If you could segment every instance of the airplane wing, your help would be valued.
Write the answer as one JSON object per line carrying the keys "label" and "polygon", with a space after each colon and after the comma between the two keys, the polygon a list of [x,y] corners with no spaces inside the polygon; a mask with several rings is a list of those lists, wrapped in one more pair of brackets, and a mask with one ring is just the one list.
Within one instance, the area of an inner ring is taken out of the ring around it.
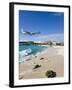
{"label": "airplane wing", "polygon": [[41,33],[39,32],[31,32],[32,35],[39,34]]}

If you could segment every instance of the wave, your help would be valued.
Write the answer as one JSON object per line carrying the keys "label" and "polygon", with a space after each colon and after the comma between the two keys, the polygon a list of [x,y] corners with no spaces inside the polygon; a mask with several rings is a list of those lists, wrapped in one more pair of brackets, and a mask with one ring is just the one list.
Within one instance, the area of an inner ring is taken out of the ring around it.
{"label": "wave", "polygon": [[47,52],[47,47],[46,49],[42,49],[44,50],[38,52],[35,54],[36,56],[41,55]]}
{"label": "wave", "polygon": [[21,56],[25,56],[29,55],[32,51],[31,49],[26,49],[19,52],[20,57]]}
{"label": "wave", "polygon": [[26,49],[19,52],[19,62],[26,61],[26,60],[30,60],[32,57],[31,52],[32,54],[32,50],[29,48],[30,49]]}
{"label": "wave", "polygon": [[29,55],[27,56],[21,57],[19,58],[19,62],[28,61],[32,59],[33,56],[34,58],[34,55]]}
{"label": "wave", "polygon": [[19,52],[19,62],[27,61],[32,59],[32,58],[36,56],[41,55],[46,52],[46,48],[45,48],[41,51],[39,51],[35,53],[33,53],[32,49],[28,48],[30,49],[26,49]]}

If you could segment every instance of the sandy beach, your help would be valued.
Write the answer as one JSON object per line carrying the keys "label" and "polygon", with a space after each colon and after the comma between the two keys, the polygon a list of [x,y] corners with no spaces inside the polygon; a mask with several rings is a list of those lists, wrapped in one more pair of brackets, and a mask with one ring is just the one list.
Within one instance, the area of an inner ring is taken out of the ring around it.
{"label": "sandy beach", "polygon": [[[47,78],[46,73],[45,75],[46,71],[51,70],[55,71],[56,73],[56,77],[63,77],[64,75],[64,46],[54,46],[52,47],[47,48],[44,52],[35,56],[30,60],[22,62],[19,63],[19,79],[30,79],[43,78]],[[38,65],[36,64],[41,65],[41,67],[34,69],[35,65]]]}

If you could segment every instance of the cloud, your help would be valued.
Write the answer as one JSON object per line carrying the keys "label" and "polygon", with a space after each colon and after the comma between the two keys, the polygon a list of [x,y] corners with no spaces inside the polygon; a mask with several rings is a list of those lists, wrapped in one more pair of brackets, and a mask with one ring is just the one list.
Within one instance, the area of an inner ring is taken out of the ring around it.
{"label": "cloud", "polygon": [[60,16],[64,13],[60,12],[57,12],[52,15],[56,16]]}
{"label": "cloud", "polygon": [[64,41],[64,34],[51,34],[49,35],[45,35],[37,37],[37,39],[43,41],[50,40],[63,41]]}

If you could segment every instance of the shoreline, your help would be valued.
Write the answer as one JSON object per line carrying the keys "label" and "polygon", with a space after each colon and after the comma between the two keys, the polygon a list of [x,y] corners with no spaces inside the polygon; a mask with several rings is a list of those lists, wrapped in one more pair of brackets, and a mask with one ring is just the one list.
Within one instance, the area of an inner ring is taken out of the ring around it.
{"label": "shoreline", "polygon": [[42,54],[42,53],[46,52],[46,49],[50,47],[47,45],[37,45],[40,46],[45,46],[46,48],[41,51],[38,51],[38,52],[34,54],[30,54],[26,56],[25,56],[24,60],[26,57],[27,60],[18,61],[20,62],[18,63],[21,63],[32,59],[28,58],[28,57],[32,57],[32,58]]}
{"label": "shoreline", "polygon": [[[35,78],[33,79],[38,78],[47,78],[45,74],[47,72],[45,71],[51,70],[55,71],[57,75],[57,77],[63,77],[64,75],[64,46],[55,46],[51,47],[47,47],[49,48],[45,50],[44,53],[39,54],[33,57],[32,58],[32,59],[27,61],[21,62],[19,64],[19,79],[32,79]],[[42,65],[41,66],[41,67],[34,70],[35,69],[33,69],[36,64]]]}

